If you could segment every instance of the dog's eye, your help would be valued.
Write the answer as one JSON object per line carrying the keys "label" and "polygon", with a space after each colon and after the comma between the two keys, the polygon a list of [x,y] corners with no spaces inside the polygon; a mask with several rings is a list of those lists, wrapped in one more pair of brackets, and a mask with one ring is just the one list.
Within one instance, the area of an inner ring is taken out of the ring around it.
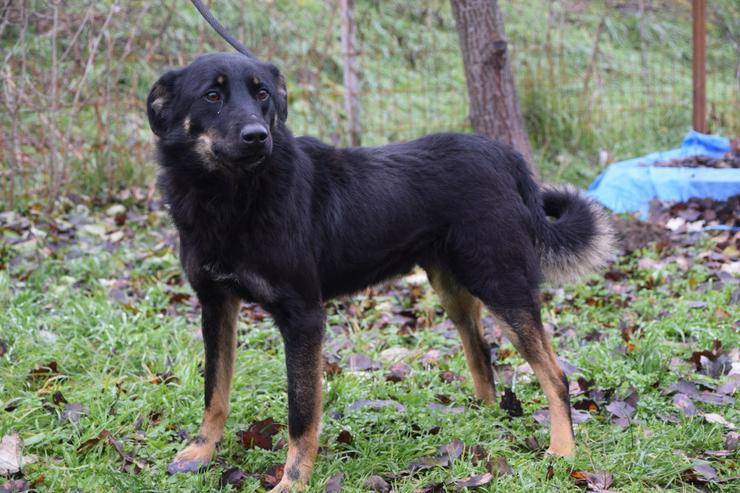
{"label": "dog's eye", "polygon": [[204,98],[209,102],[213,103],[218,102],[221,100],[221,95],[216,91],[209,91],[209,92],[205,94]]}
{"label": "dog's eye", "polygon": [[259,101],[264,101],[268,99],[269,97],[269,93],[265,90],[264,89],[257,92],[256,96]]}

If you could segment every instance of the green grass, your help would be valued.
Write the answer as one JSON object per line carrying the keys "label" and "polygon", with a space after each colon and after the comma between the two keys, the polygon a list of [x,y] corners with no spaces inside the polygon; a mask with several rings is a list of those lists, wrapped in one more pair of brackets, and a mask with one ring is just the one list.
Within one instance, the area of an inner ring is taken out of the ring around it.
{"label": "green grass", "polygon": [[[641,256],[659,257],[650,250],[620,260],[615,267],[629,273],[629,279],[619,283],[631,289],[634,299],[627,303],[598,276],[561,290],[547,289],[543,317],[548,324],[576,330],[576,338],[555,337],[559,355],[581,369],[585,378],[622,396],[633,386],[640,396],[633,422],[624,432],[612,426],[606,410],[577,426],[578,451],[574,459],[551,460],[522,446],[529,436],[546,445],[548,430],[535,422],[530,413],[545,406],[542,391],[528,372],[517,372],[513,386],[524,407],[524,417],[510,418],[497,406],[479,405],[473,398],[472,387],[458,339],[446,339],[437,328],[445,319],[430,287],[412,288],[404,280],[385,288],[328,304],[328,331],[334,341],[348,338],[350,348],[338,351],[344,362],[351,352],[364,353],[379,362],[382,349],[399,346],[410,350],[411,375],[397,383],[384,380],[390,364],[377,371],[342,373],[326,380],[321,448],[309,491],[322,491],[329,477],[338,472],[346,474],[342,491],[361,491],[368,475],[396,473],[455,438],[470,446],[481,443],[490,455],[505,457],[515,473],[494,479],[486,491],[583,491],[570,476],[571,470],[606,470],[614,474],[613,491],[628,492],[697,490],[680,476],[696,459],[707,460],[723,479],[737,475],[737,458],[705,458],[703,451],[722,449],[726,430],[697,416],[670,423],[665,415],[680,415],[662,390],[680,378],[702,379],[689,365],[670,366],[671,358],[687,359],[693,351],[710,349],[716,339],[726,348],[738,348],[737,307],[728,303],[734,285],[720,286],[709,268],[698,262],[684,274],[671,263],[657,271],[637,268]],[[227,466],[258,473],[285,461],[286,450],[244,450],[235,434],[254,421],[270,417],[285,424],[287,404],[283,350],[277,329],[251,307],[245,307],[239,326],[239,348],[230,419],[216,465],[202,474],[167,476],[166,465],[183,445],[179,430],[196,433],[202,406],[202,354],[197,311],[186,301],[172,302],[172,292],[190,293],[181,281],[174,251],[165,240],[172,230],[155,214],[152,228],[133,227],[117,249],[110,252],[99,239],[79,233],[65,248],[52,246],[60,237],[53,232],[23,256],[7,244],[0,252],[0,340],[9,350],[0,360],[0,437],[17,431],[25,441],[25,453],[38,455],[40,461],[23,469],[26,480],[38,480],[39,491],[220,491],[219,478]],[[395,483],[395,491],[410,492],[432,482],[454,480],[485,471],[465,454],[448,469],[437,468]],[[127,452],[147,462],[138,476],[121,471],[121,458],[103,442],[84,452],[78,448],[103,430],[109,430]],[[406,406],[405,414],[389,410],[347,412],[347,406],[358,399],[392,399]],[[406,333],[396,323],[378,324],[383,317],[400,307],[411,310],[426,328]],[[58,390],[69,403],[82,403],[88,410],[78,423],[60,422],[61,407],[52,403]],[[465,406],[464,414],[437,414],[426,406],[440,395],[448,396],[452,406]],[[615,351],[622,341],[620,321],[641,328],[632,338],[635,348],[622,356]],[[740,423],[738,407],[697,404],[698,408],[723,415],[729,422]],[[47,378],[30,378],[31,370],[55,361],[60,373]],[[424,368],[419,356],[432,348],[443,352],[438,364]],[[443,383],[438,374],[446,369],[465,376],[465,382]],[[707,484],[710,491],[735,491],[736,482]],[[524,361],[513,353],[497,363],[519,367]],[[129,294],[129,300],[110,301],[115,285]],[[336,443],[341,430],[351,431],[352,445]],[[257,479],[248,479],[242,491],[262,491]],[[588,342],[584,335],[595,330],[605,333],[603,340]],[[32,217],[38,229],[49,231],[46,218]],[[154,376],[171,373],[170,383],[152,383]],[[691,308],[690,301],[706,301],[705,307]],[[112,225],[94,214],[94,224]],[[500,353],[513,348],[505,343]],[[701,242],[694,251],[708,247]]]}

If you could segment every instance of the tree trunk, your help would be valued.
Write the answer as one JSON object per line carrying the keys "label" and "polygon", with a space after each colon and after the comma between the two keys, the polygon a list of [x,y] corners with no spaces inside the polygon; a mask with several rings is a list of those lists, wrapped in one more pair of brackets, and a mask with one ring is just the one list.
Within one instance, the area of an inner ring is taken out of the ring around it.
{"label": "tree trunk", "polygon": [[496,0],[451,0],[462,52],[470,103],[470,120],[475,131],[496,140],[510,145],[523,156],[536,178],[540,176],[534,160],[526,129],[523,123],[508,54],[508,44],[505,37],[502,15]]}

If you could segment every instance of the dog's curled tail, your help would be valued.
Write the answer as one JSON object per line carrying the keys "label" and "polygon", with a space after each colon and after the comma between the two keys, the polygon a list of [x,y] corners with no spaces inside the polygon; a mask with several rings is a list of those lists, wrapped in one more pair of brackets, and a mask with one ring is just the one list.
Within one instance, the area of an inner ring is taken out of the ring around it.
{"label": "dog's curled tail", "polygon": [[547,280],[560,283],[574,280],[603,266],[614,251],[616,246],[615,235],[605,210],[597,203],[581,194],[575,187],[565,186],[546,186],[541,193],[541,209],[534,214],[539,230],[538,246],[540,251],[542,272]]}

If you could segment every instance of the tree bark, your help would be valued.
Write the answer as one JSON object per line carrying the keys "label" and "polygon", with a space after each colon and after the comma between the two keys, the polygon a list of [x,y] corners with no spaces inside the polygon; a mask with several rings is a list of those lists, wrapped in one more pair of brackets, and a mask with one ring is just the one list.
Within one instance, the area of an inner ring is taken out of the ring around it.
{"label": "tree bark", "polygon": [[452,7],[460,40],[470,104],[470,120],[475,131],[496,140],[510,145],[522,155],[537,179],[540,175],[534,160],[526,129],[523,122],[508,53],[508,45],[504,32],[503,18],[496,0],[451,0]]}

